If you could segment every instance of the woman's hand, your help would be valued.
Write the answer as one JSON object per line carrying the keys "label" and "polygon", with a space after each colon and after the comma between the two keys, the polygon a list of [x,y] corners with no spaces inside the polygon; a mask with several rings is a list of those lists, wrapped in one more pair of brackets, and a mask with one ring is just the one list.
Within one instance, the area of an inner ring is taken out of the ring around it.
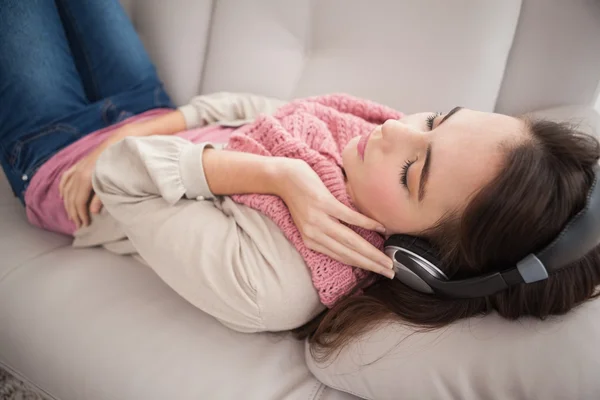
{"label": "woman's hand", "polygon": [[135,129],[130,125],[125,125],[116,130],[112,136],[101,144],[89,154],[74,165],[62,175],[59,187],[59,191],[69,218],[69,220],[73,221],[78,229],[82,227],[88,226],[91,221],[90,214],[95,214],[99,213],[102,207],[101,200],[93,193],[92,180],[92,176],[96,162],[102,152],[111,145],[126,137],[135,134]]}
{"label": "woman's hand", "polygon": [[89,225],[90,221],[90,213],[96,214],[101,211],[102,204],[99,198],[93,193],[92,182],[92,174],[98,157],[101,152],[95,151],[90,154],[78,162],[63,174],[59,185],[59,189],[61,197],[70,220],[74,222],[77,228]]}
{"label": "woman's hand", "polygon": [[319,177],[303,160],[286,159],[277,186],[278,196],[282,198],[290,211],[293,219],[300,232],[305,243],[309,249],[320,252],[340,262],[357,267],[393,278],[392,260],[386,255],[348,227],[340,223],[340,220],[348,224],[383,233],[385,228],[379,223],[351,209],[340,202],[331,194]]}
{"label": "woman's hand", "polygon": [[59,187],[60,193],[70,220],[76,224],[77,229],[90,224],[90,212],[94,214],[100,212],[102,205],[101,201],[93,192],[91,179],[95,164],[101,153],[111,145],[126,137],[133,136],[171,135],[186,129],[186,123],[183,114],[178,109],[140,122],[127,123],[116,129],[113,135],[87,156],[63,174]]}

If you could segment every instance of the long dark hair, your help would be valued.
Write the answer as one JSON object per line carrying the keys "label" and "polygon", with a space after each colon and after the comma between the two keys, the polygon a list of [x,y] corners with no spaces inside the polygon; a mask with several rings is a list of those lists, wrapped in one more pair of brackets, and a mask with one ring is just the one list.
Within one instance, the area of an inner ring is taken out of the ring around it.
{"label": "long dark hair", "polygon": [[[526,120],[529,132],[527,140],[506,145],[504,167],[499,175],[474,196],[460,216],[448,215],[433,228],[421,235],[429,240],[438,251],[442,270],[450,277],[459,279],[501,270],[513,265],[528,254],[544,247],[560,232],[568,220],[583,207],[594,177],[594,167],[600,157],[600,145],[594,137],[581,133],[564,123]],[[355,338],[381,323],[397,318],[420,329],[432,329],[442,327],[460,319],[486,314],[494,310],[503,317],[513,320],[526,315],[544,319],[551,315],[563,314],[587,300],[596,297],[596,287],[600,282],[600,245],[582,258],[545,280],[531,284],[522,284],[488,297],[471,299],[446,299],[413,291],[399,281],[382,278],[358,294],[358,290],[295,331],[296,337],[309,339],[313,358],[324,360]]]}

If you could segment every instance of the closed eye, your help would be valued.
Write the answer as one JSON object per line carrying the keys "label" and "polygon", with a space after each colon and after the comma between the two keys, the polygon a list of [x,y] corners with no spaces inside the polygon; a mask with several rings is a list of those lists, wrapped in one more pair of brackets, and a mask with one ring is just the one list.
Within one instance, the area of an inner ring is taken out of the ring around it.
{"label": "closed eye", "polygon": [[400,177],[400,183],[408,190],[409,190],[408,185],[408,179],[407,181],[408,175],[408,170],[412,164],[413,164],[418,160],[409,161],[411,160],[406,160],[401,170]]}
{"label": "closed eye", "polygon": [[429,115],[426,119],[426,124],[430,131],[431,129],[432,131],[435,118],[436,118],[442,114],[440,112],[436,112]]}

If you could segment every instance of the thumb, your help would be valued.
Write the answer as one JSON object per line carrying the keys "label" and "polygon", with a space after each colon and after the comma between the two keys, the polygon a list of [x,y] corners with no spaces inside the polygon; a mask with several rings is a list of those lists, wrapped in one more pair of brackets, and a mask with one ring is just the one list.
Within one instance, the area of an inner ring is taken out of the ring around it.
{"label": "thumb", "polygon": [[94,195],[91,201],[89,209],[92,214],[98,214],[100,211],[102,207],[102,203],[98,196],[96,195]]}

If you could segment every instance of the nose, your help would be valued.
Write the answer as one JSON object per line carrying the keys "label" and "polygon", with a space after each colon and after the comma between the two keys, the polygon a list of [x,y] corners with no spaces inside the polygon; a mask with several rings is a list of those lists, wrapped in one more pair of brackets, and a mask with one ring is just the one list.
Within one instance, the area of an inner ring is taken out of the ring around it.
{"label": "nose", "polygon": [[383,123],[381,129],[383,137],[384,136],[389,136],[394,134],[403,129],[401,125],[403,124],[399,121],[394,119],[388,119]]}
{"label": "nose", "polygon": [[407,123],[397,120],[390,119],[385,121],[382,125],[381,130],[382,135],[385,140],[406,140],[423,139],[422,134],[419,130]]}

